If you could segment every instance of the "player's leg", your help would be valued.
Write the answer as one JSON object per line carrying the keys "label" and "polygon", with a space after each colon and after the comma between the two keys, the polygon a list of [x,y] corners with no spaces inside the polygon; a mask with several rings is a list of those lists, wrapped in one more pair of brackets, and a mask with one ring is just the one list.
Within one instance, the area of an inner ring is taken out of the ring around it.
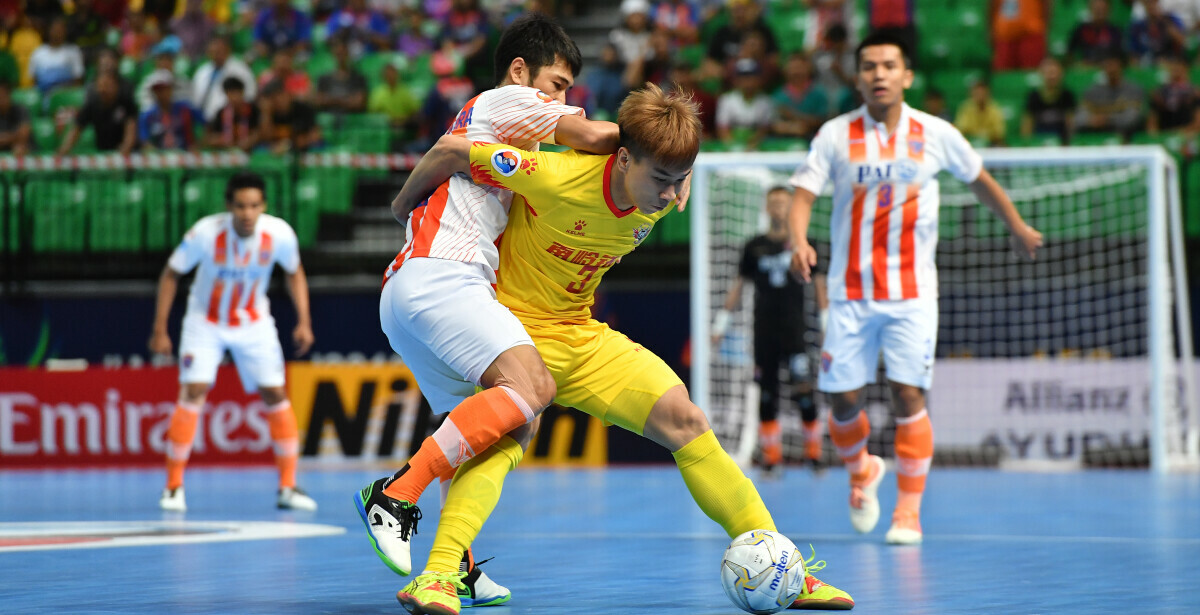
{"label": "player's leg", "polygon": [[299,436],[294,412],[285,389],[285,362],[276,326],[272,318],[264,317],[253,323],[237,328],[223,331],[225,346],[229,349],[245,392],[258,392],[266,407],[268,424],[279,475],[276,504],[280,509],[316,510],[318,504],[296,485],[296,474],[299,452]]}
{"label": "player's leg", "polygon": [[[531,420],[553,398],[554,385],[523,327],[510,312],[496,301],[493,289],[471,264],[425,258],[408,261],[384,287],[380,303],[380,323],[394,350],[404,358],[435,413],[451,413],[436,432],[424,441],[417,454],[394,476],[381,478],[355,494],[356,505],[380,558],[396,572],[405,576],[411,571],[410,540],[422,515],[416,503],[423,491],[436,477],[451,476],[459,465],[498,441],[505,433]],[[475,384],[492,387],[477,394]]]}
{"label": "player's leg", "polygon": [[862,411],[862,388],[874,380],[878,363],[880,320],[874,315],[871,301],[834,301],[830,303],[828,327],[822,351],[818,388],[831,396],[832,408],[829,424],[830,437],[849,474],[851,491],[849,505],[849,514],[852,526],[861,533],[870,532],[878,522],[880,513],[877,491],[885,471],[882,459],[869,453],[867,446],[870,434],[870,425],[866,413]]}
{"label": "player's leg", "polygon": [[166,438],[165,462],[167,473],[167,481],[160,499],[160,507],[166,510],[182,512],[187,509],[183,486],[184,473],[194,443],[198,422],[207,394],[215,380],[224,351],[217,327],[200,319],[185,317],[181,329],[179,366],[180,394],[169,423]]}
{"label": "player's leg", "polygon": [[899,303],[891,308],[894,316],[882,329],[883,350],[892,396],[896,427],[895,443],[898,498],[891,527],[885,539],[894,544],[916,544],[922,540],[919,512],[934,448],[933,432],[928,413],[925,393],[931,386],[936,341],[938,313],[936,299],[917,299]]}
{"label": "player's leg", "polygon": [[805,441],[805,459],[815,467],[819,467],[822,453],[821,428],[813,387],[813,372],[811,359],[807,352],[802,351],[792,354],[787,362],[793,399],[800,410]]}
{"label": "player's leg", "polygon": [[755,357],[755,376],[760,390],[759,405],[759,440],[764,470],[769,474],[782,469],[783,460],[782,443],[782,433],[779,421],[780,380],[779,372],[783,358],[777,332],[773,335],[765,331],[759,331],[756,326],[754,351]]}
{"label": "player's leg", "polygon": [[484,390],[467,398],[451,410],[447,420],[423,444],[404,469],[384,488],[388,497],[414,504],[429,483],[496,443],[501,436],[530,421],[552,401],[555,393],[554,382],[520,322],[496,300],[493,288],[473,265],[435,259],[415,259],[401,267],[383,289],[389,304],[388,314],[381,310],[381,317],[409,336],[422,341],[466,381],[479,384]]}

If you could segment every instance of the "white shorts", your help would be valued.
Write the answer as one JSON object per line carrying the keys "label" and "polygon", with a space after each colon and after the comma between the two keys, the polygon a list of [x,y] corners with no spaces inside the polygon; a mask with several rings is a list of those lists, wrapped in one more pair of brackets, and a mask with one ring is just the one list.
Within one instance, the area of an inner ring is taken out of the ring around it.
{"label": "white shorts", "polygon": [[381,326],[391,345],[413,373],[421,390],[435,413],[446,413],[473,394],[485,371],[502,352],[519,345],[534,345],[518,319],[500,303],[482,265],[434,258],[415,258],[405,262],[384,285],[380,301]]}
{"label": "white shorts", "polygon": [[838,300],[830,302],[828,323],[821,355],[818,389],[823,392],[834,393],[853,391],[875,381],[880,351],[882,350],[888,380],[928,390],[931,386],[938,325],[938,300],[934,297],[891,301],[859,300],[854,301]]}
{"label": "white shorts", "polygon": [[267,315],[250,324],[234,327],[220,325],[209,322],[204,315],[187,314],[183,321],[180,344],[179,377],[181,383],[214,383],[226,349],[231,354],[246,393],[252,393],[263,387],[282,387],[285,381],[285,362],[274,319]]}

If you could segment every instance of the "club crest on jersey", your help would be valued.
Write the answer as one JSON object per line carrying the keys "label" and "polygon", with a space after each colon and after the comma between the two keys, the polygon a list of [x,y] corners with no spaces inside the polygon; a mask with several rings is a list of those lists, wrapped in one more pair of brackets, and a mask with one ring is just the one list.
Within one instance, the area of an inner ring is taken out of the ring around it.
{"label": "club crest on jersey", "polygon": [[826,373],[830,371],[833,360],[832,354],[823,351],[820,358],[821,370]]}
{"label": "club crest on jersey", "polygon": [[925,143],[923,139],[910,138],[908,142],[910,154],[919,155],[923,153]]}
{"label": "club crest on jersey", "polygon": [[182,367],[186,368],[190,368],[194,360],[193,354],[186,354],[181,357],[181,363]]}
{"label": "club crest on jersey", "polygon": [[505,177],[511,176],[519,169],[521,162],[521,157],[515,150],[509,149],[503,149],[495,151],[491,158],[491,163],[494,169],[501,175]]}
{"label": "club crest on jersey", "polygon": [[646,238],[649,234],[652,228],[651,224],[645,223],[632,230],[635,244],[635,247],[640,245]]}

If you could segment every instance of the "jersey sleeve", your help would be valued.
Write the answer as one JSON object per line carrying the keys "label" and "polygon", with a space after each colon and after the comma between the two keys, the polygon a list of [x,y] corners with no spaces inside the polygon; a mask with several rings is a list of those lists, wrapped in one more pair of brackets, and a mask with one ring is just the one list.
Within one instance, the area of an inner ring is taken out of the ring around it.
{"label": "jersey sleeve", "polygon": [[585,115],[582,108],[561,104],[539,90],[527,87],[511,87],[497,93],[490,112],[492,125],[496,135],[502,142],[525,140],[554,144],[554,136],[559,118],[565,115]]}
{"label": "jersey sleeve", "polygon": [[550,152],[531,152],[503,144],[492,144],[476,143],[471,146],[470,158],[471,178],[475,183],[512,191],[524,197],[537,214],[542,214],[559,201],[557,195],[565,178],[571,177],[574,170],[571,161],[574,157]]}
{"label": "jersey sleeve", "polygon": [[948,123],[941,125],[940,138],[945,156],[944,168],[963,183],[970,183],[978,178],[983,169],[982,159],[958,129]]}
{"label": "jersey sleeve", "polygon": [[835,155],[835,145],[832,138],[833,131],[828,122],[819,132],[812,142],[811,147],[803,164],[796,169],[789,182],[793,187],[800,188],[819,196],[830,177],[831,164]]}
{"label": "jersey sleeve", "polygon": [[293,274],[297,272],[301,263],[297,237],[293,229],[287,223],[282,223],[278,225],[277,232],[279,236],[279,242],[275,254],[276,261],[283,270],[289,274]]}
{"label": "jersey sleeve", "polygon": [[204,247],[211,242],[204,241],[203,233],[195,226],[185,234],[183,239],[170,256],[167,265],[174,271],[180,274],[184,274],[192,270],[204,258]]}

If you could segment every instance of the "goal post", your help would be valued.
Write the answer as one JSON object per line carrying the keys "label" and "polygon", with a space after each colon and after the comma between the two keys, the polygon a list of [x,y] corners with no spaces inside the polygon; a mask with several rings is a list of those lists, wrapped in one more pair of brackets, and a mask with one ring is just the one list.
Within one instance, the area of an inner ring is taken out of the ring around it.
{"label": "goal post", "polygon": [[[938,442],[937,463],[1081,466],[1150,466],[1154,471],[1200,467],[1200,437],[1183,240],[1178,166],[1159,146],[981,149],[984,163],[1031,225],[1043,232],[1046,244],[1034,263],[1021,262],[1009,248],[1007,231],[997,216],[979,204],[967,187],[945,173],[939,175],[941,190],[938,251],[940,316],[934,384],[928,394]],[[691,390],[693,399],[707,412],[718,436],[740,463],[749,463],[757,445],[757,405],[753,377],[752,292],[745,292],[724,340],[711,344],[711,322],[737,272],[737,261],[746,240],[765,231],[765,194],[774,185],[783,185],[805,156],[804,152],[701,154],[695,165],[691,201]],[[892,426],[884,387],[869,387],[867,409],[872,425],[871,447],[890,452]],[[815,205],[809,237],[827,259],[830,207],[829,188]],[[802,442],[796,408],[781,408],[787,458],[799,459]],[[816,355],[820,332],[812,331],[810,348]],[[818,397],[822,418],[828,415],[828,401]]]}

